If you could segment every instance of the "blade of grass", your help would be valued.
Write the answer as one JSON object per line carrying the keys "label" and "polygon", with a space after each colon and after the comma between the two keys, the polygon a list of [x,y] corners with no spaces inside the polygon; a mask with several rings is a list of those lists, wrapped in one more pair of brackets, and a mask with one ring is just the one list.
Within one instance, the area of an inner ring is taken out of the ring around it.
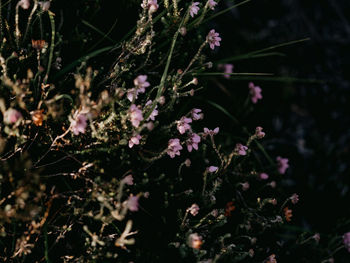
{"label": "blade of grass", "polygon": [[[91,24],[87,21],[86,20],[82,20],[82,23],[92,29],[98,33],[104,38],[101,39],[105,39],[105,38],[112,42],[114,45],[116,42],[116,41],[109,37],[108,34],[109,33],[105,33],[96,27]],[[115,24],[117,20],[113,23]]]}
{"label": "blade of grass", "polygon": [[[229,80],[246,80],[250,81],[254,80],[258,81],[275,82],[299,83],[300,83],[321,84],[326,82],[325,81],[313,79],[306,79],[293,77],[273,76],[272,77],[255,75],[236,75],[236,77],[233,73]],[[199,73],[195,75],[204,75],[202,76],[209,75],[207,76],[216,75],[225,75],[225,73],[219,74]]]}
{"label": "blade of grass", "polygon": [[[229,7],[223,10],[212,15],[206,19],[204,19],[202,23],[204,24],[205,23],[215,18],[216,17],[221,15],[231,10],[232,9],[236,8],[247,3],[251,2],[253,0],[247,0],[243,1],[239,3]],[[195,20],[188,26],[191,27],[198,21]]]}
{"label": "blade of grass", "polygon": [[48,253],[49,249],[48,242],[47,227],[47,226],[46,222],[43,228],[44,234],[44,245],[45,249],[44,253],[46,262],[49,263],[51,262],[49,258],[49,254]]}
{"label": "blade of grass", "polygon": [[299,43],[300,43],[311,40],[309,39],[311,38],[302,38],[304,39],[295,40],[279,44],[275,45],[269,47],[254,51],[241,55],[230,57],[214,62],[217,63],[223,63],[240,60],[244,59],[248,59],[253,57],[261,53],[283,47],[293,45]]}

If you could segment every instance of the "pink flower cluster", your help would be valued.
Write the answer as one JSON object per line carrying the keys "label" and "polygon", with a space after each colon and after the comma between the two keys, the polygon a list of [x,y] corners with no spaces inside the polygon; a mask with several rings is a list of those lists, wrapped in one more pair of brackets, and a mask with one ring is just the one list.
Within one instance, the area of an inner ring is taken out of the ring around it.
{"label": "pink flower cluster", "polygon": [[207,36],[207,42],[208,42],[211,49],[214,49],[216,45],[217,46],[220,46],[221,37],[220,39],[219,34],[220,33],[215,32],[215,30],[214,29],[210,30],[210,31]]}
{"label": "pink flower cluster", "polygon": [[205,139],[208,135],[212,137],[213,136],[217,134],[218,134],[219,130],[219,127],[217,127],[213,130],[211,130],[205,127],[204,130],[203,136]]}
{"label": "pink flower cluster", "polygon": [[197,120],[203,119],[203,115],[204,116],[201,109],[197,109],[195,108],[191,111],[191,115],[192,119],[196,121]]}
{"label": "pink flower cluster", "polygon": [[255,136],[259,139],[263,139],[261,138],[265,137],[265,132],[261,131],[264,129],[261,127],[256,127]]}
{"label": "pink flower cluster", "polygon": [[343,242],[345,247],[348,251],[349,253],[350,251],[350,232],[348,232],[344,234],[343,237]]}
{"label": "pink flower cluster", "polygon": [[189,138],[186,142],[187,148],[187,149],[190,153],[192,150],[193,149],[198,150],[198,142],[199,144],[201,140],[200,136],[195,133],[192,133]]}
{"label": "pink flower cluster", "polygon": [[153,13],[157,11],[159,7],[158,2],[157,4],[157,0],[147,0],[145,5],[143,2],[141,5],[141,7],[145,9],[146,8],[148,8],[150,13]]}
{"label": "pink flower cluster", "polygon": [[251,96],[251,101],[255,104],[256,104],[258,100],[263,98],[261,94],[262,90],[259,86],[255,86],[253,82],[250,82],[248,86],[249,87],[249,91]]}
{"label": "pink flower cluster", "polygon": [[190,213],[191,215],[196,216],[198,213],[200,209],[198,205],[194,203],[191,207],[187,208],[186,212]]}
{"label": "pink flower cluster", "polygon": [[190,15],[193,19],[194,15],[198,15],[197,14],[200,8],[197,6],[201,3],[197,2],[193,2],[189,9]]}
{"label": "pink flower cluster", "polygon": [[7,124],[14,124],[21,120],[23,118],[21,113],[15,109],[11,108],[9,108],[9,109],[5,111],[4,116],[4,122]]}
{"label": "pink flower cluster", "polygon": [[129,109],[129,113],[130,121],[134,127],[138,128],[140,124],[140,123],[143,119],[142,111],[134,104],[132,104]]}
{"label": "pink flower cluster", "polygon": [[135,145],[139,145],[141,137],[139,134],[138,134],[134,135],[134,136],[130,138],[128,145],[129,145],[129,148],[131,148]]}
{"label": "pink flower cluster", "polygon": [[145,92],[145,88],[146,88],[150,86],[150,83],[146,81],[147,79],[147,75],[139,75],[138,77],[134,79],[134,82],[135,88],[129,89],[127,93],[127,97],[130,102],[137,99],[138,98],[138,94],[141,94]]}
{"label": "pink flower cluster", "polygon": [[[157,104],[154,109],[150,115],[147,119],[147,121],[151,120],[154,121],[156,116],[158,116]],[[146,108],[147,106],[151,106],[152,104],[152,100],[150,100],[145,104]]]}
{"label": "pink flower cluster", "polygon": [[243,156],[247,154],[248,147],[243,145],[239,143],[237,145],[236,143],[235,151],[238,155],[242,155]]}
{"label": "pink flower cluster", "polygon": [[227,73],[223,76],[228,79],[230,78],[230,74],[233,72],[233,68],[234,68],[233,64],[219,64],[218,66],[219,70],[220,68],[224,70],[224,73]]}
{"label": "pink flower cluster", "polygon": [[128,199],[126,205],[127,203],[127,207],[130,211],[134,212],[139,210],[139,198],[138,196],[130,195]]}
{"label": "pink flower cluster", "polygon": [[73,132],[75,135],[79,135],[79,133],[85,133],[85,131],[87,124],[87,116],[84,114],[78,114],[75,118],[71,120],[71,128]]}
{"label": "pink flower cluster", "polygon": [[206,171],[210,173],[213,173],[217,171],[218,169],[218,167],[214,166],[210,166],[208,167],[207,167]]}
{"label": "pink flower cluster", "polygon": [[208,5],[210,9],[214,10],[216,5],[217,5],[217,1],[216,3],[214,0],[208,0]]}
{"label": "pink flower cluster", "polygon": [[170,139],[168,143],[167,154],[172,158],[174,158],[177,154],[179,157],[180,153],[180,149],[181,150],[184,148],[181,145],[180,140],[177,138],[173,139]]}
{"label": "pink flower cluster", "polygon": [[177,122],[177,128],[180,134],[184,134],[187,130],[191,130],[191,125],[190,127],[189,123],[192,123],[192,119],[190,118],[188,118],[184,116],[178,121]]}
{"label": "pink flower cluster", "polygon": [[281,174],[285,174],[285,173],[289,166],[288,162],[290,161],[286,158],[283,158],[279,156],[276,159],[278,163],[277,164],[277,168],[279,173]]}

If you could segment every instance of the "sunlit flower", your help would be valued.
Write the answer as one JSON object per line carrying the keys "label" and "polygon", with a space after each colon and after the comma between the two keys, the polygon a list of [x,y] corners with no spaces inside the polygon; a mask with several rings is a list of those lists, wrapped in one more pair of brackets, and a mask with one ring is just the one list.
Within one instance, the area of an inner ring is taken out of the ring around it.
{"label": "sunlit flower", "polygon": [[288,168],[289,166],[288,162],[290,161],[286,158],[283,158],[279,156],[276,159],[278,163],[277,164],[278,168],[277,166],[278,171],[280,174],[284,174]]}
{"label": "sunlit flower", "polygon": [[267,180],[269,177],[269,175],[265,173],[260,173],[258,177],[260,180]]}
{"label": "sunlit flower", "polygon": [[192,233],[194,234],[189,235],[188,241],[188,245],[194,249],[195,249],[199,250],[201,247],[203,243],[202,239],[203,238],[196,233]]}
{"label": "sunlit flower", "polygon": [[177,155],[179,156],[180,154],[180,150],[184,149],[183,148],[180,143],[180,140],[177,138],[174,139],[170,139],[168,143],[167,154],[172,158],[174,158],[176,154]]}
{"label": "sunlit flower", "polygon": [[221,46],[220,45],[221,38],[219,37],[219,33],[215,32],[215,30],[213,29],[208,33],[207,37],[207,41],[209,44],[211,49],[214,49],[216,45],[217,46]]}
{"label": "sunlit flower", "polygon": [[127,201],[127,208],[131,211],[133,212],[138,211],[139,207],[139,198],[138,196],[130,195]]}
{"label": "sunlit flower", "polygon": [[152,13],[153,13],[157,11],[159,7],[158,3],[157,5],[157,0],[147,0],[146,4],[145,6],[142,2],[141,7],[145,9],[146,8],[148,8],[151,14]]}
{"label": "sunlit flower", "polygon": [[9,109],[5,111],[4,116],[4,122],[7,124],[14,124],[18,122],[23,118],[21,113],[15,109],[11,108],[9,108]]}
{"label": "sunlit flower", "polygon": [[298,194],[294,193],[290,198],[290,199],[293,204],[297,204],[299,200],[299,198]]}
{"label": "sunlit flower", "polygon": [[137,128],[142,120],[143,120],[142,111],[134,104],[133,103],[130,107],[129,112],[130,120],[133,126]]}
{"label": "sunlit flower", "polygon": [[265,136],[265,132],[262,132],[263,128],[258,126],[257,128],[256,126],[255,136],[259,139],[263,138]]}
{"label": "sunlit flower", "polygon": [[247,191],[250,187],[250,186],[249,182],[245,182],[241,184],[242,188],[243,191]]}
{"label": "sunlit flower", "polygon": [[349,253],[350,251],[350,232],[348,232],[344,234],[343,237],[343,242],[345,247],[348,251]]}
{"label": "sunlit flower", "polygon": [[42,2],[38,2],[38,3],[42,9],[44,11],[48,11],[50,7],[50,1],[40,1]]}
{"label": "sunlit flower", "polygon": [[192,119],[190,118],[188,118],[184,116],[178,121],[177,122],[177,128],[180,134],[184,134],[187,130],[191,130],[191,125],[190,127],[189,123],[192,123]]}
{"label": "sunlit flower", "polygon": [[206,136],[213,136],[217,134],[218,134],[219,130],[219,127],[217,127],[213,130],[211,130],[205,127],[204,130],[204,132],[203,137],[206,138]]}
{"label": "sunlit flower", "polygon": [[251,96],[251,101],[255,104],[256,104],[258,100],[263,98],[261,94],[262,90],[259,86],[255,86],[253,82],[250,82],[248,86],[249,87],[249,91]]}
{"label": "sunlit flower", "polygon": [[218,3],[213,0],[208,0],[208,4],[210,9],[214,10],[216,5],[218,5],[216,4]]}
{"label": "sunlit flower", "polygon": [[277,261],[275,257],[276,257],[275,254],[271,254],[273,255],[270,255],[266,261],[266,263],[277,263]]}
{"label": "sunlit flower", "polygon": [[247,154],[248,147],[243,145],[239,143],[237,145],[236,143],[235,151],[238,155],[242,155],[243,156]]}
{"label": "sunlit flower", "polygon": [[196,15],[198,12],[200,8],[198,7],[199,3],[200,2],[194,2],[190,7],[190,13],[191,17],[195,17],[193,16]]}
{"label": "sunlit flower", "polygon": [[28,9],[30,6],[30,0],[20,0],[18,3],[19,6],[24,9]]}
{"label": "sunlit flower", "polygon": [[199,207],[198,205],[194,203],[193,205],[192,203],[192,206],[186,209],[188,210],[185,210],[191,214],[191,215],[195,216],[197,215],[199,211]]}
{"label": "sunlit flower", "polygon": [[135,145],[139,145],[141,137],[139,134],[138,134],[134,135],[134,136],[130,138],[128,145],[129,145],[129,148],[131,148]]}
{"label": "sunlit flower", "polygon": [[188,151],[191,152],[192,150],[193,149],[198,150],[198,144],[201,140],[200,136],[195,133],[194,133],[192,134],[191,134],[189,139],[186,142]]}
{"label": "sunlit flower", "polygon": [[122,179],[122,183],[125,184],[129,185],[133,185],[134,181],[133,183],[133,176],[130,174],[126,176]]}
{"label": "sunlit flower", "polygon": [[203,119],[203,115],[204,116],[201,109],[198,109],[194,108],[191,112],[191,116],[193,120],[198,120]]}
{"label": "sunlit flower", "polygon": [[138,98],[138,94],[141,94],[145,92],[145,88],[149,87],[150,85],[150,83],[146,81],[147,79],[147,75],[139,75],[138,77],[134,79],[134,82],[135,88],[133,88],[129,89],[127,93],[127,97],[130,102],[137,99]]}
{"label": "sunlit flower", "polygon": [[[147,119],[147,121],[152,120],[154,121],[156,116],[158,116],[157,104],[154,109],[150,115]],[[152,105],[152,100],[149,100],[145,105],[145,106],[149,106]]]}
{"label": "sunlit flower", "polygon": [[233,71],[234,66],[231,64],[220,64],[219,63],[218,68],[220,68],[224,70],[224,73],[228,73],[223,76],[228,79],[229,77],[230,79],[230,75]]}
{"label": "sunlit flower", "polygon": [[214,166],[209,166],[207,169],[208,172],[213,173],[217,171],[218,169],[218,167]]}
{"label": "sunlit flower", "polygon": [[85,130],[87,126],[87,118],[86,114],[82,114],[80,113],[73,119],[71,119],[71,128],[74,134],[75,135],[79,135],[79,133],[85,133]]}

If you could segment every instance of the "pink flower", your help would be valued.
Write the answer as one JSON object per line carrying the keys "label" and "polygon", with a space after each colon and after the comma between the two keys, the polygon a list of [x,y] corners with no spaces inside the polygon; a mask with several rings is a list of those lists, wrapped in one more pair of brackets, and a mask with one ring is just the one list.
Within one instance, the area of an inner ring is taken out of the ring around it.
{"label": "pink flower", "polygon": [[138,211],[139,207],[139,201],[138,203],[139,198],[138,196],[130,195],[128,199],[126,204],[128,209],[133,212]]}
{"label": "pink flower", "polygon": [[283,158],[279,156],[276,159],[278,163],[277,165],[278,167],[278,172],[281,174],[285,174],[285,173],[289,166],[288,162],[290,161],[287,158]]}
{"label": "pink flower", "polygon": [[48,11],[50,7],[50,1],[41,1],[43,2],[38,2],[41,7],[43,11]]}
{"label": "pink flower", "polygon": [[137,126],[138,128],[140,123],[143,119],[142,111],[134,104],[133,103],[130,107],[129,112],[130,120],[133,126],[137,128]]}
{"label": "pink flower", "polygon": [[214,10],[214,9],[217,4],[214,0],[208,0],[208,4],[210,8],[210,9]]}
{"label": "pink flower", "polygon": [[194,108],[191,112],[191,116],[193,120],[198,120],[203,119],[203,114],[201,109],[198,109]]}
{"label": "pink flower", "polygon": [[188,151],[191,152],[192,150],[193,149],[198,150],[198,144],[201,140],[200,136],[195,133],[194,133],[192,134],[191,134],[189,139],[186,142]]}
{"label": "pink flower", "polygon": [[269,175],[265,173],[260,173],[259,178],[262,180],[267,180],[269,177]]}
{"label": "pink flower", "polygon": [[198,12],[200,8],[198,7],[199,3],[200,2],[194,2],[190,7],[190,13],[191,17],[195,17],[193,16],[196,15]]}
{"label": "pink flower", "polygon": [[264,129],[261,127],[256,127],[255,136],[259,139],[263,138],[265,135],[265,133],[261,131]]}
{"label": "pink flower", "polygon": [[345,247],[348,251],[349,253],[350,251],[350,232],[348,232],[344,234],[343,237],[343,242]]}
{"label": "pink flower", "polygon": [[191,126],[188,124],[192,122],[192,119],[190,118],[188,118],[184,116],[178,121],[177,122],[177,128],[180,134],[184,134],[187,130],[191,130]]}
{"label": "pink flower", "polygon": [[250,82],[248,86],[249,86],[250,93],[252,102],[255,104],[256,104],[258,100],[263,98],[261,94],[262,91],[260,87],[259,86],[255,86],[253,82]]}
{"label": "pink flower", "polygon": [[9,108],[9,109],[5,111],[4,116],[4,122],[8,124],[14,124],[21,120],[22,118],[22,114],[18,111],[12,108]]}
{"label": "pink flower", "polygon": [[30,6],[30,1],[28,0],[22,0],[18,2],[18,4],[21,8],[26,9],[28,9]]}
{"label": "pink flower", "polygon": [[231,64],[225,64],[223,65],[224,71],[224,73],[228,73],[229,74],[225,74],[224,77],[228,79],[229,77],[230,79],[230,73],[234,72],[233,71],[233,67],[235,67]]}
{"label": "pink flower", "polygon": [[298,194],[294,193],[290,198],[290,199],[293,204],[297,204],[299,200],[299,198]]}
{"label": "pink flower", "polygon": [[[156,116],[158,115],[157,104],[156,106],[150,115],[147,119],[147,121],[152,120],[154,121]],[[149,106],[152,105],[152,100],[149,100],[145,105],[145,106]]]}
{"label": "pink flower", "polygon": [[188,212],[192,214],[194,216],[196,216],[197,215],[199,210],[199,206],[196,204],[192,204],[192,206],[188,208],[187,208],[186,212]]}
{"label": "pink flower", "polygon": [[200,250],[199,249],[201,248],[203,241],[202,242],[202,237],[200,236],[196,233],[193,233],[189,235],[188,240],[188,245],[194,249]]}
{"label": "pink flower", "polygon": [[149,87],[150,85],[150,83],[146,81],[147,79],[147,75],[139,75],[138,77],[134,79],[134,85],[143,92],[145,92],[145,88]]}
{"label": "pink flower", "polygon": [[243,156],[247,154],[248,147],[243,145],[239,143],[237,145],[236,143],[235,151],[238,155],[242,155]]}
{"label": "pink flower", "polygon": [[129,142],[128,146],[129,144],[129,148],[131,148],[135,145],[139,145],[141,137],[139,134],[137,134],[130,138]]}
{"label": "pink flower", "polygon": [[122,183],[125,184],[129,185],[133,185],[134,181],[133,183],[133,176],[130,174],[128,175],[122,179]]}
{"label": "pink flower", "polygon": [[219,33],[215,32],[215,30],[213,29],[208,33],[207,37],[207,41],[209,44],[211,49],[214,49],[216,45],[217,46],[221,46],[220,45],[221,38],[219,37]]}
{"label": "pink flower", "polygon": [[134,79],[134,82],[135,88],[132,88],[128,90],[127,95],[128,100],[131,102],[135,99],[135,101],[138,97],[138,94],[144,93],[146,88],[150,86],[150,83],[146,81],[147,79],[147,75],[139,75],[138,77]]}
{"label": "pink flower", "polygon": [[211,130],[205,127],[204,130],[204,132],[203,137],[206,138],[206,136],[213,136],[217,134],[218,134],[219,130],[219,127],[217,127],[213,130]]}
{"label": "pink flower", "polygon": [[141,7],[145,9],[146,8],[148,8],[151,13],[152,13],[156,12],[159,7],[158,3],[157,5],[157,0],[148,0],[146,5],[145,6],[142,2]]}
{"label": "pink flower", "polygon": [[184,149],[183,148],[180,143],[180,140],[176,138],[174,139],[170,139],[168,143],[167,154],[172,158],[176,157],[174,156],[176,155],[180,155],[180,150]]}
{"label": "pink flower", "polygon": [[213,173],[217,171],[218,169],[219,168],[215,166],[211,166],[207,168],[207,172]]}
{"label": "pink flower", "polygon": [[80,133],[85,133],[85,131],[87,124],[87,118],[85,114],[79,114],[75,117],[76,118],[71,120],[71,127],[74,134],[77,135]]}
{"label": "pink flower", "polygon": [[245,182],[241,184],[242,188],[243,191],[247,191],[250,187],[250,186],[249,182]]}
{"label": "pink flower", "polygon": [[191,160],[187,158],[184,163],[186,166],[186,167],[190,167],[191,165]]}

